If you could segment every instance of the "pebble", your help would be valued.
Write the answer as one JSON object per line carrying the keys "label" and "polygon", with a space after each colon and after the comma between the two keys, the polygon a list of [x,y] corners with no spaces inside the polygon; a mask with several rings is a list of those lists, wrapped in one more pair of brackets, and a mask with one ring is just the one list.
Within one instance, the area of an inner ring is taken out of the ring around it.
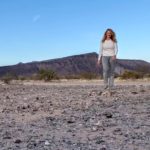
{"label": "pebble", "polygon": [[106,117],[107,118],[112,118],[113,115],[111,113],[107,112],[104,114]]}
{"label": "pebble", "polygon": [[16,139],[14,143],[19,144],[22,142],[20,139]]}
{"label": "pebble", "polygon": [[46,139],[45,144],[46,146],[50,145],[49,141],[47,140]]}

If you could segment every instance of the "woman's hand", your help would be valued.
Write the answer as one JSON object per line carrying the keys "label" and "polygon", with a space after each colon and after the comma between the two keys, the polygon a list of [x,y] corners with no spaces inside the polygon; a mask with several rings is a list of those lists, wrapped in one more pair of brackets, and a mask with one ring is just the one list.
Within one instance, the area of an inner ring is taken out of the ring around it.
{"label": "woman's hand", "polygon": [[97,64],[98,67],[100,65],[100,61],[98,59]]}
{"label": "woman's hand", "polygon": [[116,55],[114,55],[113,57],[112,55],[112,60],[116,60]]}
{"label": "woman's hand", "polygon": [[97,66],[100,66],[102,63],[102,59],[101,59],[97,61]]}

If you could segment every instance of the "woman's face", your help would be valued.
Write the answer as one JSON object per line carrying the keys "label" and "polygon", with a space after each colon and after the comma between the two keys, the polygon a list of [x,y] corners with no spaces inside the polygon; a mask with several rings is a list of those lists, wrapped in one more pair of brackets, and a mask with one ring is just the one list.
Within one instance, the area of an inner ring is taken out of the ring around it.
{"label": "woman's face", "polygon": [[107,31],[106,33],[106,37],[109,38],[111,38],[112,34],[111,31]]}

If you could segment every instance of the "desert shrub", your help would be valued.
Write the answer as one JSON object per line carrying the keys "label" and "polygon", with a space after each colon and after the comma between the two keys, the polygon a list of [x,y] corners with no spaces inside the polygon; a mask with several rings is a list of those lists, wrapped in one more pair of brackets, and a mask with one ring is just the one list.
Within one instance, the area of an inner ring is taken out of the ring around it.
{"label": "desert shrub", "polygon": [[97,74],[88,72],[84,72],[86,73],[81,73],[80,76],[81,79],[89,79],[87,80],[96,79],[98,77]]}
{"label": "desert shrub", "polygon": [[126,71],[119,77],[122,79],[136,79],[143,78],[143,75],[140,73],[132,71]]}
{"label": "desert shrub", "polygon": [[39,71],[37,74],[33,74],[29,76],[26,77],[26,80],[42,80],[41,75],[40,77]]}
{"label": "desert shrub", "polygon": [[37,77],[38,75],[38,79],[46,81],[50,81],[54,79],[59,79],[55,71],[54,71],[50,69],[45,70],[47,69],[43,69],[39,70]]}
{"label": "desert shrub", "polygon": [[144,74],[144,78],[150,78],[150,74]]}
{"label": "desert shrub", "polygon": [[2,81],[6,84],[11,84],[9,83],[13,80],[18,80],[18,76],[16,74],[12,73],[8,73],[2,77]]}
{"label": "desert shrub", "polygon": [[28,77],[23,76],[19,76],[18,79],[19,80],[23,81],[28,79],[26,78]]}
{"label": "desert shrub", "polygon": [[143,74],[150,74],[150,67],[146,65],[142,65],[144,66],[138,68],[137,71]]}
{"label": "desert shrub", "polygon": [[67,75],[63,78],[68,79],[80,79],[79,75]]}
{"label": "desert shrub", "polygon": [[97,79],[101,78],[101,76],[94,73],[84,72],[85,73],[81,73],[76,75],[67,75],[63,78],[68,79],[85,79],[89,80],[93,79]]}

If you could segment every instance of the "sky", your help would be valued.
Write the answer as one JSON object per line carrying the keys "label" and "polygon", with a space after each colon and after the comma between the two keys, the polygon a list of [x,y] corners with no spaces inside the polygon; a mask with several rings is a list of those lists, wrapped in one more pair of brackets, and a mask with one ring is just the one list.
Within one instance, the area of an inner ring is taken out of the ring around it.
{"label": "sky", "polygon": [[21,62],[24,63],[28,62],[46,60],[93,52],[99,53],[99,44],[106,29],[111,28],[115,31],[118,43],[118,53],[117,58],[122,59],[141,59],[150,62],[150,0],[0,0],[0,66],[14,65]]}

